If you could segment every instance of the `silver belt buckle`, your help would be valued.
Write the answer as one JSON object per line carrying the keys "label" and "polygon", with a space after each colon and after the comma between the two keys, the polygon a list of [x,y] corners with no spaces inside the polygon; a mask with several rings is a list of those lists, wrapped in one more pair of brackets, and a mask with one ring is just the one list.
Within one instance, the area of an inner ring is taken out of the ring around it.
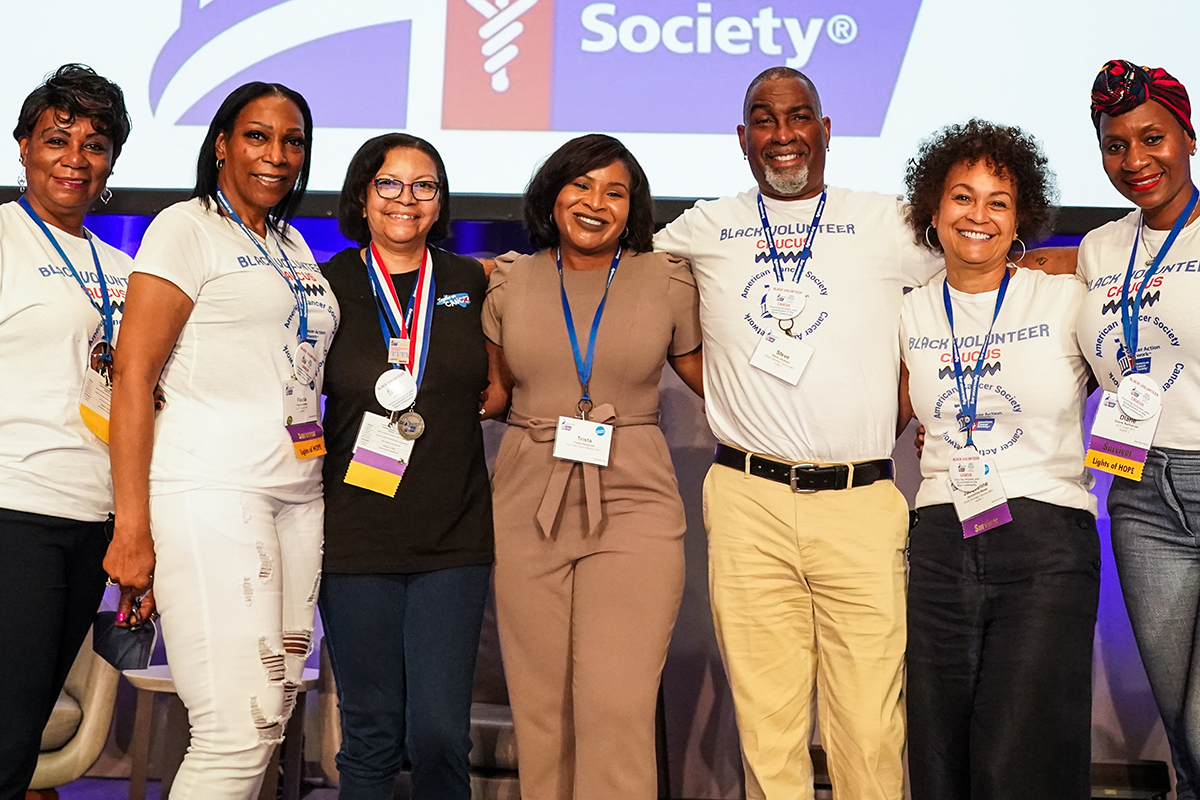
{"label": "silver belt buckle", "polygon": [[791,465],[789,476],[790,488],[795,493],[815,493],[818,489],[805,489],[797,487],[797,470],[814,469],[821,465],[814,463],[800,463]]}

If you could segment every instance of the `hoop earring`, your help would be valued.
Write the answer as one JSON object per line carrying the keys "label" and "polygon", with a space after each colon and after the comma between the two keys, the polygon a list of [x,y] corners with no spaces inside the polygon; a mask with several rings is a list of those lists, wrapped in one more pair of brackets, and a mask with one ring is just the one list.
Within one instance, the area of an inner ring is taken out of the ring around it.
{"label": "hoop earring", "polygon": [[[1014,264],[1018,262],[1024,258],[1026,254],[1027,250],[1025,245],[1022,240],[1018,236],[1014,240],[1014,244],[1020,243],[1022,250],[1020,257],[1012,260]],[[1010,248],[1011,251],[1011,245]]]}
{"label": "hoop earring", "polygon": [[21,171],[18,176],[17,183],[20,193],[24,194],[27,187],[27,183],[25,171]]}
{"label": "hoop earring", "polygon": [[216,167],[218,171],[222,168],[226,159],[220,158],[216,160]]}
{"label": "hoop earring", "polygon": [[103,204],[107,205],[112,198],[113,194],[112,190],[106,186],[99,196],[99,198]]}
{"label": "hoop earring", "polygon": [[940,250],[941,248],[933,243],[930,238],[930,232],[932,229],[932,225],[928,225],[925,231],[925,240],[928,246],[931,250],[936,251]]}
{"label": "hoop earring", "polygon": [[620,241],[623,241],[627,239],[629,232],[628,226],[626,226],[622,233],[620,237]]}

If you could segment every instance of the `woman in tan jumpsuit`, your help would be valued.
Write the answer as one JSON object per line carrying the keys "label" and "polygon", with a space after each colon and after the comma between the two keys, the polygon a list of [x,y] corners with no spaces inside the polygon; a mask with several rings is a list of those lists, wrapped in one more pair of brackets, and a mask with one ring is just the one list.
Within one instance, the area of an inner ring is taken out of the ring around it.
{"label": "woman in tan jumpsuit", "polygon": [[[493,481],[496,543],[496,591],[501,642],[517,736],[522,797],[526,800],[651,800],[657,796],[654,725],[657,689],[684,584],[684,513],[664,435],[657,426],[660,374],[667,360],[696,393],[702,392],[697,291],[686,265],[650,251],[653,228],[650,190],[639,164],[617,139],[591,134],[564,144],[537,172],[525,195],[525,221],[538,254],[497,258],[482,318],[491,354],[491,379],[484,413],[497,416],[512,401]],[[612,447],[605,467],[553,456],[560,417],[587,419],[589,432],[606,423]],[[565,307],[569,307],[577,347],[573,349]]]}

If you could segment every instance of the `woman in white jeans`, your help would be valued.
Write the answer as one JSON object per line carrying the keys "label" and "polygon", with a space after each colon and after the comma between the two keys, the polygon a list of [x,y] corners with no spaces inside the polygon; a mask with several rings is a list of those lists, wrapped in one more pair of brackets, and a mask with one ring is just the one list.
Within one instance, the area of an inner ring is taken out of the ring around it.
{"label": "woman in white jeans", "polygon": [[[308,175],[312,117],[302,96],[278,84],[252,83],[235,90],[218,110],[200,152],[194,198],[164,210],[148,229],[132,270],[113,399],[111,449],[117,521],[105,568],[122,585],[123,603],[153,583],[175,686],[190,715],[192,743],[172,786],[172,800],[252,798],[257,792],[273,746],[281,740],[309,654],[320,568],[323,516],[320,455],[324,452],[317,415],[324,355],[337,327],[338,306],[301,236],[287,222],[299,205]],[[155,420],[153,390],[159,379],[166,405]]]}

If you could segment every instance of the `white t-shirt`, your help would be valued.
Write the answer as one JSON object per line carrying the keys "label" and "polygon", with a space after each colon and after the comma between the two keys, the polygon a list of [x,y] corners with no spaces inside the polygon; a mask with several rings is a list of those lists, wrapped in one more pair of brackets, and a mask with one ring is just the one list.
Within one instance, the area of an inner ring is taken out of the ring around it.
{"label": "white t-shirt", "polygon": [[[103,320],[47,238],[17,202],[0,205],[0,508],[83,521],[103,521],[113,509],[108,447],[86,428],[80,415],[79,401],[91,347],[104,337]],[[123,306],[131,259],[120,251],[93,238],[114,312],[114,336]],[[89,242],[50,226],[53,235],[98,303],[101,296]]]}
{"label": "white t-shirt", "polygon": [[[167,403],[157,418],[150,474],[150,493],[159,495],[199,488],[230,488],[267,494],[286,502],[304,502],[321,497],[321,458],[298,459],[283,421],[284,383],[293,377],[292,361],[298,345],[299,316],[291,288],[238,225],[193,199],[164,209],[148,228],[132,270],[157,276],[176,284],[195,303],[162,373],[161,386]],[[338,323],[338,304],[299,232],[292,228],[284,249],[307,293],[309,339],[314,341],[320,367],[315,383],[320,392],[325,355]],[[270,233],[264,247],[278,261],[278,238]]]}
{"label": "white t-shirt", "polygon": [[[826,207],[800,284],[808,298],[792,332],[816,350],[795,387],[748,363],[765,329],[779,331],[763,304],[767,289],[776,279],[757,207],[757,188],[730,198],[699,202],[654,237],[655,249],[689,259],[698,282],[704,345],[705,408],[713,432],[720,442],[789,462],[848,462],[889,457],[895,441],[899,357],[896,338],[903,287],[921,284],[938,271],[938,259],[916,245],[904,218],[904,205],[898,197],[829,187]],[[819,199],[782,201],[764,198],[786,280],[790,281]]]}
{"label": "white t-shirt", "polygon": [[[1153,441],[1153,446],[1200,451],[1200,257],[1200,219],[1188,224],[1180,233],[1143,294],[1138,335],[1138,358],[1151,358],[1150,376],[1163,388],[1162,410]],[[1103,389],[1114,392],[1122,374],[1116,356],[1123,342],[1120,303],[1125,275],[1138,229],[1140,214],[1136,210],[1120,220],[1109,223],[1087,234],[1079,247],[1078,270],[1088,289],[1077,323],[1077,334],[1081,347]],[[1145,229],[1139,241],[1131,289],[1131,296],[1141,284],[1147,269],[1148,247],[1157,255],[1170,232]]]}
{"label": "white t-shirt", "polygon": [[[1085,288],[1074,275],[1049,275],[1031,269],[1018,269],[1011,279],[1001,311],[993,326],[980,376],[974,444],[981,455],[993,459],[1008,498],[1022,497],[1096,513],[1096,498],[1088,492],[1093,479],[1084,465],[1083,419],[1088,371],[1075,339],[1074,326]],[[952,502],[949,483],[949,459],[967,443],[956,420],[960,403],[950,347],[951,332],[943,299],[944,275],[904,297],[901,320],[901,351],[910,373],[909,394],[917,417],[927,430],[921,465],[923,479],[916,498],[916,507]],[[955,333],[968,386],[995,309],[997,291],[967,294],[951,289]]]}

